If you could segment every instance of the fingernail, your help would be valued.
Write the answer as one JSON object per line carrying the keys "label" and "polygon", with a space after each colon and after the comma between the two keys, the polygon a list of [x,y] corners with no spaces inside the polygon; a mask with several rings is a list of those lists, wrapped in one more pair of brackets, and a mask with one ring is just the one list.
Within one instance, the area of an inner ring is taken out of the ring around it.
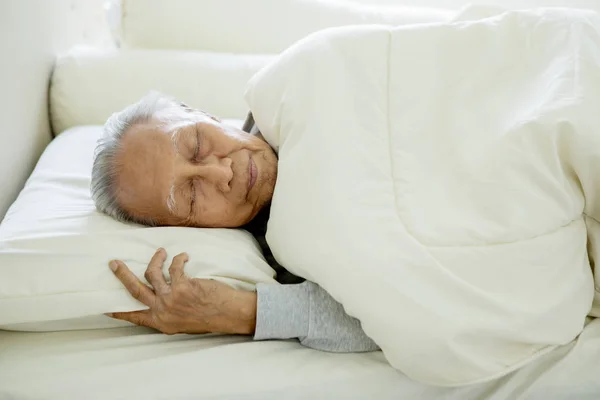
{"label": "fingernail", "polygon": [[162,248],[159,248],[156,252],[158,254],[163,253],[166,251]]}
{"label": "fingernail", "polygon": [[112,313],[106,313],[103,315],[107,315],[105,316],[113,318],[114,314]]}
{"label": "fingernail", "polygon": [[114,260],[109,262],[109,267],[114,273],[118,267],[118,264]]}

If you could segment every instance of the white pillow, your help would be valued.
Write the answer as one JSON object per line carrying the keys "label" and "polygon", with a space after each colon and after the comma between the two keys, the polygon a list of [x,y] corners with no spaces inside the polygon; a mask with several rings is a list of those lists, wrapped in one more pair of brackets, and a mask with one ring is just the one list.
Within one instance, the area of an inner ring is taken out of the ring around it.
{"label": "white pillow", "polygon": [[274,282],[274,272],[264,260],[258,245],[249,233],[239,230],[180,228],[175,227],[151,228],[120,223],[96,211],[90,196],[89,189],[93,150],[101,132],[100,126],[76,128],[62,134],[49,145],[23,190],[0,226],[0,328],[18,330],[51,330],[101,328],[119,326],[124,324],[101,315],[107,312],[140,310],[146,307],[130,296],[108,268],[108,261],[114,258],[123,259],[142,280],[147,263],[157,248],[164,247],[170,257],[165,264],[165,275],[172,257],[181,252],[186,252],[191,256],[185,270],[190,276],[214,278],[243,289],[252,290],[256,282]]}
{"label": "white pillow", "polygon": [[151,90],[158,90],[175,97],[191,106],[205,110],[222,118],[244,118],[248,110],[243,100],[244,88],[250,77],[274,57],[273,56],[220,54],[207,52],[165,51],[155,50],[107,51],[85,48],[75,48],[57,60],[51,82],[50,96],[51,120],[54,132],[59,133],[74,126],[103,124],[112,113],[138,100]]}
{"label": "white pillow", "polygon": [[347,25],[370,24],[402,25],[445,21],[453,17],[454,11],[437,8],[373,5],[365,5],[346,1],[318,0],[170,0],[128,0],[123,3],[121,31],[121,41],[128,48],[143,48],[205,50],[239,53],[278,53],[306,35],[324,28]]}

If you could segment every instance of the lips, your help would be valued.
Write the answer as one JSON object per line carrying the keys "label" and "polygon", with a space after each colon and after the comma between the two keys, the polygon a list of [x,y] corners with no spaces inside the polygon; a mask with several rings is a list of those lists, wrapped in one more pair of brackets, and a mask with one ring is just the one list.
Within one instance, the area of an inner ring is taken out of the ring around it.
{"label": "lips", "polygon": [[248,169],[249,167],[248,178],[248,192],[252,189],[256,182],[258,175],[258,171],[255,163],[252,158],[251,156],[249,159],[249,164]]}

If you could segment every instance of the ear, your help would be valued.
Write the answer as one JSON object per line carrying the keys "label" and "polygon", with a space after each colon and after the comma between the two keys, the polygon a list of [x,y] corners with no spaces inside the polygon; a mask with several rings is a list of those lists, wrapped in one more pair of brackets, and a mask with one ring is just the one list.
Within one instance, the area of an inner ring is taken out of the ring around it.
{"label": "ear", "polygon": [[203,114],[217,122],[222,122],[221,119],[205,111],[201,110],[197,110],[190,107],[186,104],[182,102],[180,102],[181,107],[185,109],[186,111],[191,112],[198,112]]}

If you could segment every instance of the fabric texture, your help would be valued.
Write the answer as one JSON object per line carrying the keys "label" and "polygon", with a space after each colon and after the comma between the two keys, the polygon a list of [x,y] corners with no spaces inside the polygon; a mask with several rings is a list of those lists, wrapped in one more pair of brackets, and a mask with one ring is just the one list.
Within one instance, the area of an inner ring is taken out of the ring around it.
{"label": "fabric texture", "polygon": [[555,400],[596,400],[600,391],[600,320],[594,320],[575,342],[562,346],[525,367],[496,381],[457,388],[443,388],[426,385],[410,379],[391,367],[381,352],[345,354],[334,354],[304,348],[295,341],[274,341],[252,342],[249,337],[212,335],[165,335],[140,327],[45,333],[12,332],[0,331],[0,399],[101,400],[122,398],[152,400],[177,399],[246,400],[365,399],[389,400],[408,399],[477,400],[528,400],[532,399]]}
{"label": "fabric texture", "polygon": [[[377,345],[365,335],[358,320],[347,315],[342,306],[321,288],[312,282],[305,282],[298,285],[303,279],[292,274],[277,262],[266,241],[266,236],[270,207],[267,206],[245,227],[257,240],[269,265],[276,271],[277,281],[285,285],[257,284],[257,317],[254,340],[298,338],[305,346],[326,351],[347,352],[373,351],[378,349]],[[241,129],[251,134],[262,136],[250,111]]]}
{"label": "fabric texture", "polygon": [[323,0],[201,0],[171,0],[167,2],[160,0],[128,0],[123,3],[123,17],[119,41],[127,48],[206,50],[235,53],[277,54],[306,35],[324,28],[346,25],[371,24],[402,25],[443,21],[449,20],[456,12],[446,9],[389,5],[362,5],[355,2]]}
{"label": "fabric texture", "polygon": [[358,320],[347,315],[344,310],[342,305],[335,301],[330,295],[317,285],[308,281],[300,284],[282,285],[258,284],[256,288],[257,294],[257,318],[254,340],[281,339],[299,339],[300,343],[308,347],[324,351],[335,352],[362,352],[379,350],[378,346],[364,333]]}
{"label": "fabric texture", "polygon": [[134,300],[108,268],[108,262],[114,258],[124,260],[135,274],[142,279],[148,262],[158,247],[165,247],[169,257],[165,265],[165,277],[172,257],[181,252],[187,252],[191,259],[186,265],[186,273],[191,276],[217,279],[238,288],[253,290],[256,282],[275,283],[273,270],[266,262],[257,243],[249,233],[239,230],[166,227],[152,228],[118,222],[96,211],[89,192],[92,156],[97,140],[101,135],[102,127],[80,127],[64,133],[54,140],[46,150],[25,187],[0,226],[0,328],[20,330],[51,330],[99,328],[121,326],[126,323],[102,316],[102,313],[145,309],[144,305]]}
{"label": "fabric texture", "polygon": [[392,28],[379,26],[335,28],[314,34],[291,47],[250,81],[245,95],[261,133],[279,153],[279,170],[266,238],[275,258],[291,272],[321,286],[354,317],[359,319],[366,334],[379,344],[390,364],[414,379],[431,384],[450,386],[470,384],[496,379],[573,340],[582,331],[595,294],[591,260],[597,260],[600,207],[600,121],[597,110],[600,101],[600,18],[593,12],[556,9],[495,13],[475,8],[451,23]]}
{"label": "fabric texture", "polygon": [[254,338],[255,340],[278,339],[301,339],[308,336],[310,315],[310,295],[309,288],[305,282],[301,284],[285,285],[257,285],[256,289],[257,295],[257,313],[256,328]]}
{"label": "fabric texture", "polygon": [[[274,56],[193,51],[151,50],[125,50],[113,51],[82,48],[75,48],[57,59],[50,85],[50,114],[53,131],[57,134],[74,127],[84,125],[102,125],[111,114],[138,100],[153,89],[175,97],[192,107],[204,110],[222,118],[243,119],[248,111],[243,99],[244,88],[250,77],[272,60]],[[90,93],[94,93],[94,101],[86,101]]]}

